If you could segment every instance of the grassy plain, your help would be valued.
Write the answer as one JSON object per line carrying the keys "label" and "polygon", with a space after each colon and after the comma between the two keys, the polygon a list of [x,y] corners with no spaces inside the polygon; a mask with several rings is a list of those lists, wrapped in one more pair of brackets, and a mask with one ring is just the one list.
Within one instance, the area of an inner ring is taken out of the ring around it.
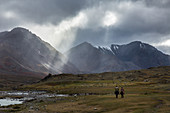
{"label": "grassy plain", "polygon": [[[27,85],[21,87],[17,90],[45,90],[45,91],[57,94],[67,94],[72,95],[67,97],[57,97],[37,99],[30,102],[24,103],[26,104],[14,106],[17,108],[16,111],[20,113],[25,113],[29,112],[36,113],[170,113],[170,67],[158,67],[156,68],[152,68],[144,70],[138,70],[122,72],[109,72],[97,74],[92,74],[74,75],[70,74],[54,75],[46,78],[42,80],[35,84]],[[114,92],[114,88],[117,84],[119,87],[123,86],[125,90],[125,98],[115,98]],[[8,110],[1,110],[4,112],[9,112],[9,108]],[[12,110],[15,110],[13,107]]]}

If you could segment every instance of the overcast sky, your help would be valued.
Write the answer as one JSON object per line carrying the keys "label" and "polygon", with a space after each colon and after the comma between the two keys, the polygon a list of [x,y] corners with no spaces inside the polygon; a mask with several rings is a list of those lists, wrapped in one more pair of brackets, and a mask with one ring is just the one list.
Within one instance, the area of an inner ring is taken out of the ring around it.
{"label": "overcast sky", "polygon": [[102,46],[109,46],[112,44],[125,44],[136,40],[145,42],[155,46],[162,51],[166,53],[170,54],[170,0],[0,0],[0,31],[10,30],[18,26],[23,27],[28,29],[39,36],[44,40],[48,42],[55,47],[59,51],[63,52],[72,47],[85,41],[92,43],[95,46],[99,45]]}

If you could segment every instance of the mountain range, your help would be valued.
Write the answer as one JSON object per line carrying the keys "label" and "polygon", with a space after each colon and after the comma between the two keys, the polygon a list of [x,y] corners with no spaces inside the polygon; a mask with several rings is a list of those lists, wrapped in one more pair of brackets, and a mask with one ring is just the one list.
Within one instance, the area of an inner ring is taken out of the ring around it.
{"label": "mountain range", "polygon": [[122,71],[133,70],[159,66],[166,66],[170,65],[170,56],[165,54],[158,50],[154,47],[148,44],[137,41],[132,42],[128,44],[121,45],[117,45],[113,44],[109,47],[96,47],[89,43],[85,42],[74,47],[69,50],[63,54],[58,51],[54,48],[48,43],[42,40],[37,36],[28,30],[24,28],[17,27],[10,31],[0,32],[0,74],[29,75],[33,74],[40,75],[45,75],[48,73],[56,74],[63,73],[97,73],[101,72]]}
{"label": "mountain range", "polygon": [[71,62],[76,66],[78,67],[81,72],[90,73],[110,72],[113,71],[123,71],[136,69],[140,69],[141,68],[135,65],[131,62],[125,61],[120,60],[119,58],[112,53],[112,51],[106,48],[102,48],[102,47],[97,48],[91,45],[90,43],[85,42],[77,46],[72,48],[67,52],[65,54],[68,58],[70,62]]}
{"label": "mountain range", "polygon": [[135,41],[128,44],[121,45],[117,45],[113,44],[109,47],[99,47],[101,46],[95,47],[90,44],[91,43],[85,42],[77,46],[72,48],[67,52],[65,53],[71,63],[72,62],[75,66],[79,67],[79,71],[80,70],[84,72],[95,73],[103,72],[122,71],[132,70],[141,69],[145,69],[151,67],[163,66],[167,66],[170,65],[170,56],[165,54],[158,50],[154,47],[148,44],[140,42],[141,41]]}

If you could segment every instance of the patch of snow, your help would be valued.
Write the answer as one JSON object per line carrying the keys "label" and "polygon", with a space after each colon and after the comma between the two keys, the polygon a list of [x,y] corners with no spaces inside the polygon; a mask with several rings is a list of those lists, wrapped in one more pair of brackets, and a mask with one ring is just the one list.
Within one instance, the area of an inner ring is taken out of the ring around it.
{"label": "patch of snow", "polygon": [[107,46],[100,46],[98,47],[104,50],[109,50],[110,52],[111,48]]}
{"label": "patch of snow", "polygon": [[103,47],[98,46],[98,47],[95,48],[99,49],[103,54],[105,50],[104,51]]}
{"label": "patch of snow", "polygon": [[100,47],[102,46],[98,46],[99,49],[102,49],[103,54],[104,53],[109,51],[110,52],[115,55],[115,54],[111,49],[111,47],[105,46]]}
{"label": "patch of snow", "polygon": [[114,50],[116,50],[120,48],[116,45],[113,46]]}
{"label": "patch of snow", "polygon": [[115,54],[111,49],[112,54],[115,55]]}

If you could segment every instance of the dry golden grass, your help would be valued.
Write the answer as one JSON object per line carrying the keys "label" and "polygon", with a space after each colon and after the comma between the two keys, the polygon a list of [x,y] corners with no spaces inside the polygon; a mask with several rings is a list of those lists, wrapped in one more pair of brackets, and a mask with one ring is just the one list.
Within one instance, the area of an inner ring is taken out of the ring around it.
{"label": "dry golden grass", "polygon": [[51,104],[46,106],[47,111],[63,113],[83,113],[92,112],[96,110],[100,110],[100,108],[98,107],[93,106],[89,106],[85,104],[82,104],[81,101],[79,102],[68,102],[55,104]]}

